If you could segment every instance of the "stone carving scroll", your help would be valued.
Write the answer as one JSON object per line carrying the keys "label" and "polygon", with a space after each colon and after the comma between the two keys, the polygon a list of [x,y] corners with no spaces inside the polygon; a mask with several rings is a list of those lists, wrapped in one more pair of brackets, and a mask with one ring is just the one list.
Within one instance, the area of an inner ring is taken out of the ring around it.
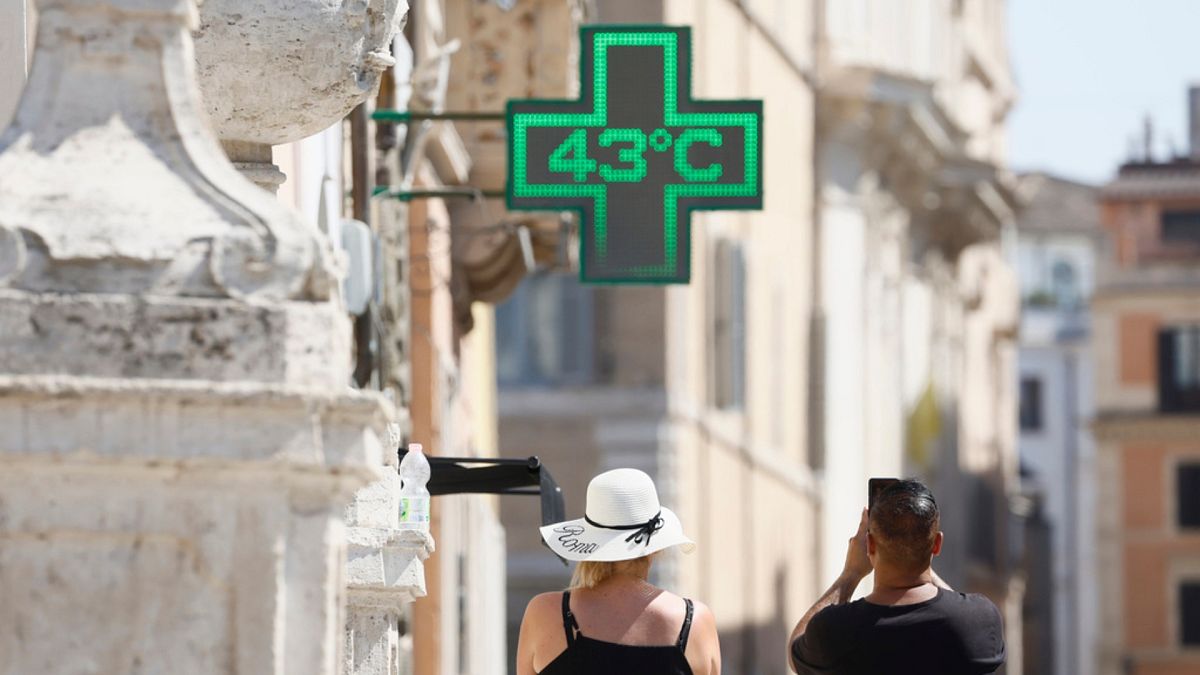
{"label": "stone carving scroll", "polygon": [[200,108],[189,32],[196,12],[191,0],[40,0],[38,38],[30,77],[12,126],[0,137],[0,285],[36,292],[80,292],[225,297],[265,301],[330,299],[333,288],[329,244],[321,233],[241,177],[226,160]]}

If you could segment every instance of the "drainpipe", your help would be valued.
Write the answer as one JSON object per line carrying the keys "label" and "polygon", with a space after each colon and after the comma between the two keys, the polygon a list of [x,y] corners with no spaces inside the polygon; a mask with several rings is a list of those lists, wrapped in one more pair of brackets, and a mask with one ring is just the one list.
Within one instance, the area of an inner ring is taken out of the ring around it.
{"label": "drainpipe", "polygon": [[[1068,561],[1073,567],[1078,558],[1078,525],[1079,475],[1078,441],[1079,423],[1076,344],[1071,344],[1068,348],[1064,365],[1064,382],[1069,421],[1065,443],[1065,464],[1067,488],[1066,520],[1067,552]],[[1067,651],[1067,672],[1079,672],[1077,662],[1079,634],[1078,628],[1079,614],[1078,596],[1082,589],[1082,575],[1072,575],[1071,590],[1067,598],[1067,638],[1065,647]]]}
{"label": "drainpipe", "polygon": [[[826,351],[825,347],[826,327],[823,299],[821,241],[822,182],[820,132],[822,121],[820,101],[825,45],[825,0],[813,0],[811,48],[812,54],[811,78],[813,115],[812,140],[812,202],[810,215],[812,224],[811,259],[811,278],[812,300],[809,333],[808,373],[809,381],[807,450],[809,467],[814,473],[825,468],[825,377]],[[813,532],[822,533],[824,502],[820,498],[814,510],[816,520]],[[813,546],[814,570],[821,570],[821,546]]]}

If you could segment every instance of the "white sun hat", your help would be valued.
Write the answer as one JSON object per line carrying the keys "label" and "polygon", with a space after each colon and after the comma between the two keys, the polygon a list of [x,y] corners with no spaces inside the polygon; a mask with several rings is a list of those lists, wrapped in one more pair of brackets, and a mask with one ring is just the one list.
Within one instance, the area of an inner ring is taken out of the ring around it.
{"label": "white sun hat", "polygon": [[623,468],[605,472],[593,478],[588,487],[584,517],[540,527],[540,532],[547,545],[559,556],[572,561],[617,561],[635,559],[678,544],[685,553],[692,553],[696,544],[684,534],[679,519],[671,510],[661,506],[652,479],[645,473],[637,469]]}

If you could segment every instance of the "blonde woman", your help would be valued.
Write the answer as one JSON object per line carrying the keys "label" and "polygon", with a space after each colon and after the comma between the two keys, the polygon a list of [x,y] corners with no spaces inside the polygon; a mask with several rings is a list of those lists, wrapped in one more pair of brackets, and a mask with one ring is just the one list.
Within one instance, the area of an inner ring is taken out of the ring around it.
{"label": "blonde woman", "polygon": [[660,505],[651,477],[635,469],[617,469],[596,476],[589,484],[584,518],[542,527],[541,534],[549,547],[564,558],[578,562],[568,591],[539,594],[529,602],[522,622],[517,652],[517,675],[719,675],[720,655],[715,619],[706,606],[655,587],[647,581],[656,553],[674,545],[689,554],[696,545],[684,534],[676,514]]}

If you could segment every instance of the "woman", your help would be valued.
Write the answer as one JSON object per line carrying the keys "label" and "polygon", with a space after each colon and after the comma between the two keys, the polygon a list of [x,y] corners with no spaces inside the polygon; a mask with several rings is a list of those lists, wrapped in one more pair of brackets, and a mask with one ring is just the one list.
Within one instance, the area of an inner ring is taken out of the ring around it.
{"label": "woman", "polygon": [[648,574],[657,552],[676,545],[689,554],[696,545],[684,535],[676,514],[660,506],[654,484],[646,473],[632,469],[617,469],[597,475],[589,484],[584,518],[542,527],[541,534],[548,546],[560,556],[578,562],[568,591],[540,594],[530,601],[522,622],[517,652],[517,675],[718,675],[721,669],[718,639],[713,615],[703,604],[684,599],[648,583]]}

